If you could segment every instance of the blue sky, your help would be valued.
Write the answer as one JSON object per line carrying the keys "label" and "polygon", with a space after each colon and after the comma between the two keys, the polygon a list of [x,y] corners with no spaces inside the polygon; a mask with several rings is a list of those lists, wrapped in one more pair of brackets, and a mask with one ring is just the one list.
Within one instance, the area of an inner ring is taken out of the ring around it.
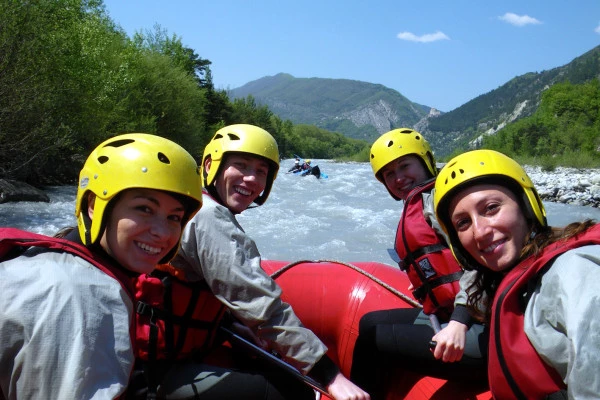
{"label": "blue sky", "polygon": [[213,82],[218,89],[233,89],[259,78],[285,72],[299,78],[313,77],[356,80],[380,84],[396,90],[412,101],[444,111],[450,111],[478,96],[495,89],[515,77],[528,72],[539,72],[564,65],[600,44],[600,0],[511,0],[503,1],[463,0],[417,1],[394,0],[372,1],[284,0],[104,0],[106,8],[112,20],[122,27],[130,36],[137,31],[145,32],[158,24],[170,34],[178,35],[185,46],[194,49],[199,56],[212,62]]}

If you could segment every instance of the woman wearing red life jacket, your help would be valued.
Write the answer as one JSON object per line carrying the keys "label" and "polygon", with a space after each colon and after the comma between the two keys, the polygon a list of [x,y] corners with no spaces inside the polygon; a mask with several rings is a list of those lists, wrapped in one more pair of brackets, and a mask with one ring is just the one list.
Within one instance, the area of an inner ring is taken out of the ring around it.
{"label": "woman wearing red life jacket", "polygon": [[[462,269],[454,258],[433,213],[433,187],[437,170],[431,148],[423,136],[412,129],[403,128],[384,133],[371,147],[371,165],[376,178],[381,181],[394,199],[404,201],[404,206],[396,234],[395,249],[401,260],[400,266],[409,276],[414,296],[423,305],[423,309],[400,309],[376,311],[365,315],[360,322],[359,334],[354,351],[351,379],[372,394],[373,399],[383,398],[385,390],[385,371],[391,368],[399,368],[447,379],[464,379],[485,381],[485,349],[479,349],[484,330],[481,324],[473,324],[466,309],[466,294],[460,291],[459,282],[468,282],[472,274],[463,275]],[[440,332],[435,333],[428,316],[434,314],[443,324]],[[438,343],[432,352],[429,344],[432,339]]]}
{"label": "woman wearing red life jacket", "polygon": [[60,239],[14,230],[1,232],[2,237],[22,247],[6,249],[0,267],[0,395],[9,400],[24,398],[72,399],[117,398],[123,394],[128,384],[134,361],[133,336],[134,310],[132,300],[136,277],[151,272],[158,263],[170,260],[177,250],[183,226],[201,206],[200,179],[196,163],[192,156],[180,146],[164,138],[146,134],[125,134],[106,140],[91,153],[80,172],[75,209],[78,226]]}
{"label": "woman wearing red life jacket", "polygon": [[[597,333],[600,326],[598,284],[600,277],[600,227],[589,221],[573,223],[564,228],[552,228],[547,225],[544,207],[531,180],[521,166],[509,157],[491,150],[478,150],[462,154],[449,162],[441,171],[436,182],[434,203],[439,222],[447,233],[454,255],[466,269],[478,271],[468,302],[469,307],[490,325],[489,360],[489,382],[492,393],[496,399],[534,399],[557,398],[597,398],[600,391],[600,337]],[[483,309],[478,301],[485,295],[494,300]]]}
{"label": "woman wearing red life jacket", "polygon": [[[289,304],[282,301],[280,288],[261,268],[261,257],[255,243],[244,231],[235,217],[254,205],[260,206],[267,200],[279,168],[279,154],[276,140],[264,129],[249,124],[236,124],[219,129],[205,148],[202,161],[203,196],[204,204],[202,210],[191,219],[183,232],[181,249],[171,263],[175,268],[185,274],[188,280],[205,284],[227,309],[229,314],[249,337],[268,350],[276,352],[299,371],[317,380],[334,399],[369,400],[369,395],[344,377],[338,368],[326,354],[327,348],[312,331],[303,326]],[[314,393],[311,388],[280,370],[268,368],[255,362],[243,368],[234,369],[207,363],[201,364],[177,364],[169,370],[159,391],[169,398],[236,399],[314,399]]]}

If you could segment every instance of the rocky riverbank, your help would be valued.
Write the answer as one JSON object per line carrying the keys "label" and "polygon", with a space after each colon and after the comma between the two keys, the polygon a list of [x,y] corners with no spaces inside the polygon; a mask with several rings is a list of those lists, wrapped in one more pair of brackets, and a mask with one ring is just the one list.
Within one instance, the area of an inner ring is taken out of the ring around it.
{"label": "rocky riverbank", "polygon": [[47,194],[43,191],[23,182],[5,179],[0,179],[0,203],[25,201],[42,202],[49,202],[50,200]]}
{"label": "rocky riverbank", "polygon": [[542,171],[540,167],[525,167],[526,171],[534,183],[542,200],[547,201],[583,206],[600,207],[600,170],[594,169],[584,170],[580,169],[560,167],[553,171],[549,172]]}

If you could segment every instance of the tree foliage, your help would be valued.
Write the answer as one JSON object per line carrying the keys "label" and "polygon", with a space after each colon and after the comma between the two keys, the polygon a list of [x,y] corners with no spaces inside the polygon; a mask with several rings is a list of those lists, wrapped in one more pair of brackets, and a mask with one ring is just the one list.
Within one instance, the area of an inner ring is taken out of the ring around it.
{"label": "tree foliage", "polygon": [[[230,101],[226,92],[214,89],[209,60],[201,57],[192,49],[183,45],[181,37],[169,34],[158,25],[143,33],[138,31],[131,39],[107,15],[102,0],[6,0],[0,3],[0,146],[0,178],[18,179],[34,184],[66,183],[74,181],[87,154],[100,142],[116,134],[128,132],[143,132],[159,135],[176,141],[198,158],[216,129],[234,123],[248,123],[260,126],[271,132],[278,142],[282,156],[292,156],[305,141],[295,130],[291,122],[283,121],[264,106],[258,106],[252,97]],[[318,155],[305,153],[311,157],[331,157],[342,148],[352,150],[354,145],[337,145],[328,152],[318,145],[306,146],[302,150],[320,149]]]}
{"label": "tree foliage", "polygon": [[561,159],[568,158],[573,160],[577,157],[571,157],[576,154],[582,159],[588,160],[595,159],[600,163],[600,156],[598,152],[600,145],[600,82],[596,79],[583,84],[559,83],[546,90],[542,95],[542,99],[538,110],[531,116],[520,120],[507,126],[492,136],[484,137],[483,147],[497,150],[509,155],[524,158],[538,160],[540,164],[547,164],[552,163],[551,159]]}

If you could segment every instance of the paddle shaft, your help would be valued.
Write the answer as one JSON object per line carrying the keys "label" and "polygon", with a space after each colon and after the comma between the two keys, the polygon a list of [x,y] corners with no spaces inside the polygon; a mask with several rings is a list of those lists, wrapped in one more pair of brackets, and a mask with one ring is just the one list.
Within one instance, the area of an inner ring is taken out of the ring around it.
{"label": "paddle shaft", "polygon": [[230,341],[233,343],[240,345],[245,349],[267,361],[284,370],[322,394],[326,396],[329,396],[328,392],[320,383],[308,376],[306,376],[301,373],[295,368],[279,358],[230,330],[222,326],[220,330],[227,334]]}
{"label": "paddle shaft", "polygon": [[[442,330],[441,325],[436,315],[434,314],[430,314],[429,316],[430,322],[434,331],[435,334]],[[437,342],[433,340],[429,342],[429,346],[431,350],[434,350],[437,345]]]}

